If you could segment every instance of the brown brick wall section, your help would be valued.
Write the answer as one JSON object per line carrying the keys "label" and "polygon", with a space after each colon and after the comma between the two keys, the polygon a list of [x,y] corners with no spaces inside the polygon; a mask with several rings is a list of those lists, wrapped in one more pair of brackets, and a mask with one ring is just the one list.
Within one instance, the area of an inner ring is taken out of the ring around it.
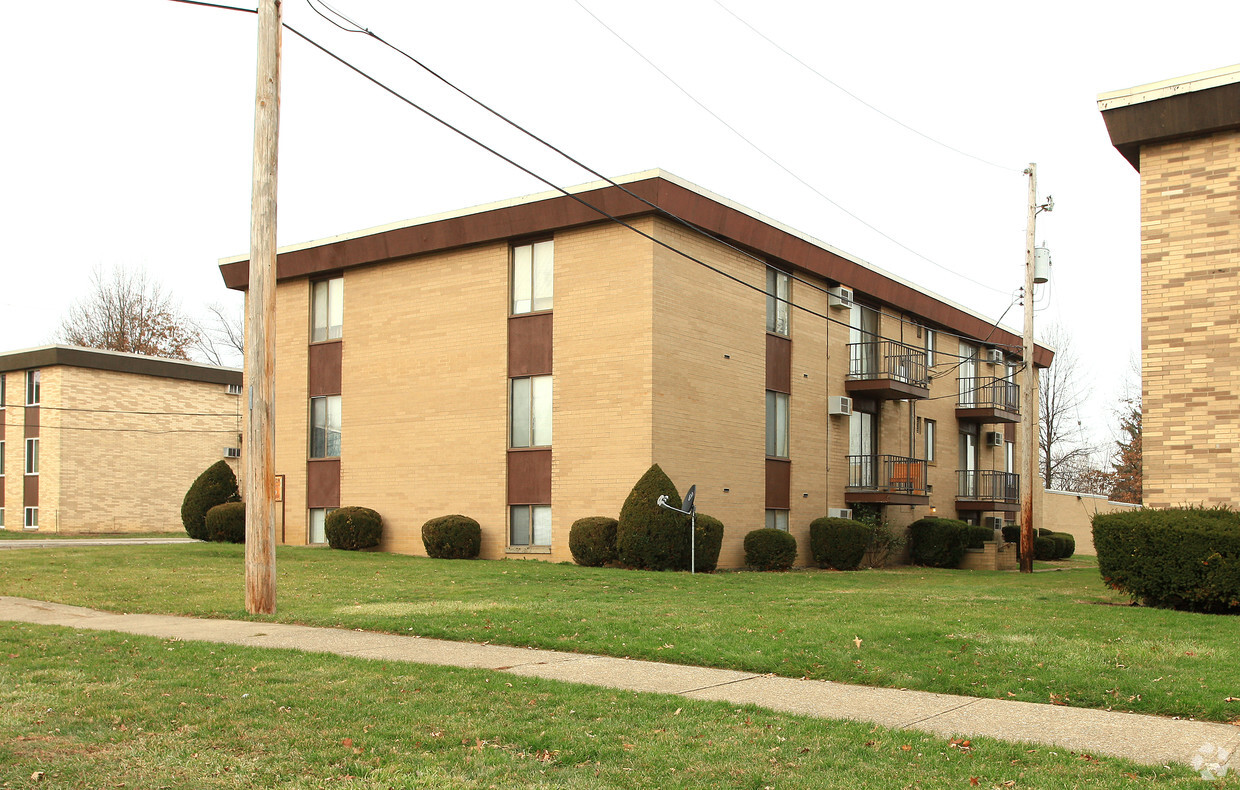
{"label": "brown brick wall section", "polygon": [[1143,444],[1145,505],[1159,507],[1192,503],[1240,505],[1240,332],[1236,318],[1240,297],[1240,131],[1143,147],[1141,151]]}
{"label": "brown brick wall section", "polygon": [[[195,478],[223,456],[224,447],[236,447],[242,397],[228,394],[225,385],[62,366],[43,369],[40,462],[40,531],[181,532],[180,508],[184,495]],[[165,412],[157,415],[117,413],[122,412]]]}

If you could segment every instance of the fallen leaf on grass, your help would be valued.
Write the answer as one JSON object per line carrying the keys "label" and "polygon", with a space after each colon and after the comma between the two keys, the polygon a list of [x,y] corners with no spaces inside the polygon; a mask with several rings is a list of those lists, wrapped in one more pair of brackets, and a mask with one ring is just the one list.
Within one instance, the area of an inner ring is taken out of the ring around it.
{"label": "fallen leaf on grass", "polygon": [[981,783],[978,777],[970,777],[969,782],[970,786],[977,786]]}
{"label": "fallen leaf on grass", "polygon": [[911,751],[912,747],[909,745],[902,745],[901,748],[902,751]]}

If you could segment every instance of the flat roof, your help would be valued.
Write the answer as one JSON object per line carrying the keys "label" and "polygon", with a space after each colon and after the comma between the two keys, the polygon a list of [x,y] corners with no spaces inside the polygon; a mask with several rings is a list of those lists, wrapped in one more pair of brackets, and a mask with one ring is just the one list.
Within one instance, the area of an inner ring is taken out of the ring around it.
{"label": "flat roof", "polygon": [[1159,81],[1129,88],[1098,94],[1098,106],[1100,110],[1107,110],[1161,99],[1169,96],[1204,90],[1214,87],[1240,82],[1240,64]]}
{"label": "flat roof", "polygon": [[[616,218],[629,218],[663,209],[715,236],[754,251],[758,256],[821,276],[954,331],[979,339],[991,334],[993,322],[985,316],[822,241],[666,171],[654,169],[611,179],[625,191],[602,179],[564,189],[573,196],[590,195],[588,202]],[[486,243],[611,220],[557,190],[553,190],[393,223],[281,247],[277,252],[277,280],[329,275],[351,268],[475,244]],[[229,288],[244,290],[248,285],[248,255],[220,258],[221,275]],[[1001,325],[990,340],[991,345],[1020,347],[1020,332]],[[1054,352],[1039,345],[1035,361],[1040,367],[1049,365]]]}
{"label": "flat roof", "polygon": [[48,345],[0,353],[0,373],[61,365],[67,366],[218,384],[242,384],[242,369],[217,366],[197,362],[161,358],[145,355],[66,345]]}

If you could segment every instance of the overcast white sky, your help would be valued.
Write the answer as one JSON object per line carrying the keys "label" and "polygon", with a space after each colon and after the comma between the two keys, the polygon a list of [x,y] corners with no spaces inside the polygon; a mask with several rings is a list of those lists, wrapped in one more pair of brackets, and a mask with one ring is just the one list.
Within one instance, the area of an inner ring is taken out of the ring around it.
{"label": "overcast white sky", "polygon": [[[1240,2],[847,3],[770,0],[547,0],[428,3],[332,0],[334,6],[600,172],[612,176],[661,167],[996,319],[1022,281],[1027,182],[1019,170],[1038,162],[1040,196],[1054,194],[1055,211],[1040,217],[1038,235],[1053,251],[1054,281],[1039,297],[1038,326],[1061,324],[1069,334],[1093,400],[1084,417],[1108,436],[1111,411],[1140,348],[1138,175],[1110,145],[1096,105],[1096,94],[1240,62]],[[175,292],[188,312],[239,299],[223,287],[216,260],[248,251],[256,16],[159,0],[62,0],[28,9],[0,30],[0,71],[3,81],[0,318],[0,351],[50,343],[60,318],[95,266],[140,265]],[[545,190],[545,186],[439,126],[285,32],[277,234],[282,245]],[[329,26],[302,0],[285,0],[285,21],[560,186],[591,181],[594,177],[525,141],[371,39]],[[725,8],[852,93],[932,138],[1004,167],[986,165],[943,148],[876,114],[760,38]],[[786,173],[687,98],[582,9],[584,5],[723,119],[814,189]],[[967,279],[950,274],[885,238],[884,234]],[[816,192],[878,229],[869,229]],[[1020,327],[1019,306],[1004,321]]]}

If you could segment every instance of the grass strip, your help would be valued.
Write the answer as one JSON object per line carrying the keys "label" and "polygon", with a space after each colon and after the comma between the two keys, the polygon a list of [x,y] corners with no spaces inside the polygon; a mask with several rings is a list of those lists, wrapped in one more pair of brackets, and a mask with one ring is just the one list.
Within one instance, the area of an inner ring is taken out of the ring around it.
{"label": "grass strip", "polygon": [[[823,721],[730,704],[606,690],[477,670],[434,667],[8,623],[0,631],[0,734],[0,786],[100,788],[403,787],[432,788],[850,788],[939,787],[1124,788],[1156,782],[1167,787],[1200,787],[1200,776],[1186,767],[1151,767],[1048,748],[980,739],[967,742],[864,724]],[[1240,786],[1232,777],[1214,786]]]}
{"label": "grass strip", "polygon": [[[1130,607],[1124,598],[1105,588],[1094,569],[1026,574],[905,568],[885,571],[685,574],[640,572],[529,561],[451,561],[388,554],[282,547],[278,551],[278,621],[557,649],[879,686],[1227,721],[1240,720],[1240,618]],[[112,610],[249,619],[244,612],[243,547],[217,544],[161,546],[84,547],[0,553],[0,588],[7,594]]]}

